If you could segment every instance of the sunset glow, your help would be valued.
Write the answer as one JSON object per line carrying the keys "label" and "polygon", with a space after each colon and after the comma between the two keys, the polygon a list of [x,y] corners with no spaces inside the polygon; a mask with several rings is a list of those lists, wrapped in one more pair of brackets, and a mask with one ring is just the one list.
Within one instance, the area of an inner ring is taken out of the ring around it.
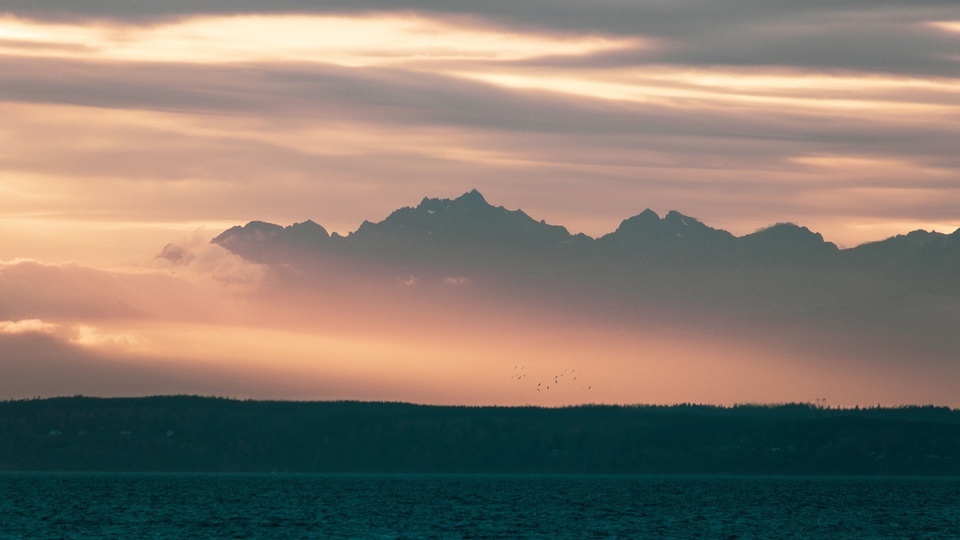
{"label": "sunset glow", "polygon": [[203,63],[244,62],[316,62],[358,67],[430,60],[457,60],[512,61],[546,55],[583,55],[639,45],[639,40],[575,36],[541,36],[502,31],[494,28],[480,29],[422,17],[408,16],[329,17],[319,16],[248,16],[202,17],[148,27],[121,25],[70,25],[27,22],[9,16],[0,20],[0,47],[2,52],[35,56],[59,56],[81,59],[119,60],[131,62],[180,62]]}
{"label": "sunset glow", "polygon": [[[763,307],[718,304],[684,312],[664,299],[632,305],[608,291],[583,303],[562,289],[550,272],[499,282],[469,265],[433,275],[421,266],[363,274],[336,261],[283,264],[251,260],[209,241],[231,227],[257,220],[287,226],[309,220],[344,237],[426,197],[453,198],[476,188],[498,206],[599,239],[649,207],[661,217],[672,209],[740,237],[779,223],[796,223],[844,249],[921,229],[948,235],[960,227],[960,21],[955,6],[922,1],[915,10],[847,2],[833,7],[773,6],[760,15],[749,2],[731,0],[723,13],[655,3],[508,6],[365,3],[363,8],[285,6],[237,11],[221,7],[130,6],[112,11],[74,5],[0,10],[0,375],[0,398],[65,394],[201,393],[263,398],[400,400],[427,403],[568,405],[581,403],[784,402],[827,396],[836,404],[930,402],[960,405],[950,385],[960,383],[955,350],[918,330],[896,345],[869,340],[900,324],[849,301],[866,313],[833,323],[798,308],[761,330]],[[913,321],[960,322],[955,296],[928,298],[919,294],[888,298],[891,312],[920,313]],[[514,383],[518,365],[537,380],[575,372],[589,384],[546,390]],[[573,266],[596,289],[634,262]],[[893,359],[919,350],[916,371]]]}

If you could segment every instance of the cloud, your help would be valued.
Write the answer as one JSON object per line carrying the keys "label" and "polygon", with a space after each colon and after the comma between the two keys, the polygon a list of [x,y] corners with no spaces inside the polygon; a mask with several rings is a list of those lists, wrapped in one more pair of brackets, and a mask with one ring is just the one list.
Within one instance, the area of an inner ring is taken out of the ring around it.
{"label": "cloud", "polygon": [[[0,27],[6,53],[0,60],[0,97],[3,101],[0,158],[9,191],[0,206],[7,215],[61,215],[102,221],[105,213],[119,220],[316,221],[341,234],[354,230],[361,220],[387,214],[399,203],[479,188],[542,217],[594,235],[604,234],[643,208],[678,209],[741,233],[780,219],[803,223],[846,245],[879,238],[862,232],[888,221],[956,225],[958,155],[955,52],[959,35],[936,21],[952,21],[948,2],[923,2],[904,9],[893,3],[756,4],[746,0],[720,2],[559,4],[408,3],[401,9],[383,3],[262,6],[230,3],[72,6],[54,2],[9,7],[18,17],[31,13],[41,21],[8,17]],[[889,160],[893,167],[810,166],[825,156],[840,162]],[[307,32],[328,27],[334,16],[344,32]],[[504,42],[509,55],[489,51],[489,43]],[[234,46],[240,32],[256,47]],[[64,50],[43,45],[96,44]],[[404,35],[402,52],[388,36]],[[210,53],[193,59],[184,50]]]}
{"label": "cloud", "polygon": [[128,393],[133,396],[147,389],[158,380],[152,370],[134,366],[115,366],[95,350],[89,350],[72,344],[57,335],[44,332],[25,332],[14,334],[0,333],[0,394],[6,399],[22,397],[61,395],[74,395],[79,393],[113,395]]}
{"label": "cloud", "polygon": [[[134,342],[121,334],[105,334],[98,330],[96,321],[199,320],[220,320],[244,316],[246,299],[257,293],[268,279],[266,267],[249,263],[219,247],[200,240],[199,235],[185,241],[192,259],[186,264],[178,265],[163,259],[155,259],[146,266],[107,270],[72,264],[52,265],[35,261],[21,260],[0,263],[0,320],[29,322],[9,322],[6,331],[52,329],[47,324],[74,325],[71,340],[78,343],[92,344],[112,342],[117,344]],[[33,320],[46,322],[29,323]]]}
{"label": "cloud", "polygon": [[[252,294],[260,290],[270,279],[270,270],[267,266],[250,262],[216,244],[209,242],[208,235],[197,232],[192,235],[182,238],[175,243],[168,243],[151,263],[152,268],[171,271],[176,279],[184,280],[199,287],[212,288],[235,295]],[[165,279],[167,274],[160,274]]]}
{"label": "cloud", "polygon": [[98,349],[115,354],[135,351],[141,349],[141,340],[134,333],[100,328],[86,324],[65,324],[46,322],[39,319],[27,319],[16,321],[0,321],[0,335],[12,335],[30,334],[48,336],[72,345],[93,349]]}
{"label": "cloud", "polygon": [[[574,70],[557,83],[538,72],[517,71],[507,85],[497,73],[447,74],[392,68],[353,69],[319,65],[257,65],[204,67],[185,65],[128,66],[109,62],[73,63],[62,60],[2,60],[0,95],[7,99],[52,104],[4,105],[4,116],[13,120],[0,129],[10,141],[0,159],[16,192],[4,202],[8,211],[29,211],[41,201],[47,211],[95,215],[105,209],[123,219],[139,218],[298,221],[310,218],[344,234],[363,220],[384,215],[401,203],[478,187],[534,214],[595,235],[607,233],[622,219],[650,206],[662,211],[677,208],[722,226],[743,231],[784,218],[823,230],[838,224],[820,210],[826,201],[850,203],[858,219],[905,219],[901,197],[886,196],[887,207],[863,205],[862,189],[915,190],[918,199],[906,212],[919,222],[957,220],[946,201],[958,198],[951,179],[960,167],[955,151],[955,83],[820,77],[802,73],[659,71],[639,80],[614,73],[601,75],[585,90],[572,82],[589,80],[590,74]],[[798,163],[797,158],[824,156],[893,160],[897,167],[814,169]],[[559,209],[586,214],[580,223],[563,216]],[[849,245],[877,237],[833,238]],[[29,196],[41,186],[56,198]],[[626,98],[603,97],[606,92],[623,92]],[[68,133],[60,128],[66,120],[76,127]],[[753,223],[733,223],[731,214]],[[55,156],[44,150],[56,143]]]}
{"label": "cloud", "polygon": [[670,2],[635,2],[599,1],[584,5],[541,0],[532,2],[449,2],[415,1],[399,5],[393,2],[326,2],[321,6],[305,1],[274,2],[267,6],[259,2],[147,3],[84,2],[80,7],[76,3],[12,0],[6,3],[7,12],[41,20],[68,21],[110,20],[118,23],[155,25],[200,16],[305,14],[303,15],[364,17],[373,14],[414,14],[454,22],[470,19],[475,27],[481,20],[492,26],[542,34],[640,36],[664,43],[660,54],[646,59],[650,63],[676,63],[692,65],[770,65],[903,73],[934,73],[948,76],[955,71],[957,37],[927,23],[956,21],[955,5],[949,0],[924,0],[911,3],[908,8],[897,2],[767,2],[759,5],[753,0]]}
{"label": "cloud", "polygon": [[[314,62],[351,66],[387,65],[414,60],[421,62],[452,60],[459,62],[477,60],[492,61],[517,60],[546,55],[577,56],[614,49],[643,47],[641,40],[572,34],[564,36],[531,32],[521,32],[448,20],[443,21],[426,17],[388,15],[357,17],[327,17],[291,14],[272,16],[235,15],[229,17],[197,18],[147,27],[117,27],[94,24],[80,25],[39,25],[12,18],[0,21],[3,35],[18,38],[0,41],[0,46],[28,56],[39,55],[145,62],[188,62],[198,64],[241,62]],[[245,35],[244,41],[231,40],[234,35]]]}
{"label": "cloud", "polygon": [[52,333],[58,329],[58,325],[44,322],[38,319],[27,319],[16,321],[0,321],[0,334],[5,334],[9,335],[26,333],[30,332],[35,333]]}
{"label": "cloud", "polygon": [[85,347],[104,348],[116,351],[116,350],[127,351],[135,350],[141,347],[141,340],[134,333],[128,332],[124,332],[108,331],[92,326],[82,324],[75,326],[72,330],[73,335],[70,339],[71,343]]}
{"label": "cloud", "polygon": [[[118,349],[100,341],[103,336],[98,336],[96,343],[72,341],[67,337],[56,332],[26,332],[11,334],[0,332],[0,395],[4,399],[76,395],[113,396],[136,396],[166,394],[243,395],[243,390],[255,388],[254,377],[241,371],[230,371],[218,366],[211,366],[195,359],[173,358],[162,355],[153,356],[137,350]],[[274,397],[282,395],[283,383],[266,384]],[[89,338],[92,330],[88,328],[77,336],[82,340]]]}
{"label": "cloud", "polygon": [[0,263],[0,297],[3,301],[0,305],[0,319],[14,320],[74,318],[133,318],[142,314],[130,302],[121,285],[115,277],[106,272],[77,265],[53,266],[34,261],[14,261]]}

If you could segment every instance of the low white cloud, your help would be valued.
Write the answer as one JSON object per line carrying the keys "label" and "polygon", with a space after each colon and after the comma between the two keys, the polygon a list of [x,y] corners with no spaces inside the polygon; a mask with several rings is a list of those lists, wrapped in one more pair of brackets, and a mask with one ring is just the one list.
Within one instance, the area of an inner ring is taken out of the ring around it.
{"label": "low white cloud", "polygon": [[27,333],[44,333],[51,334],[58,330],[59,325],[45,322],[39,319],[25,319],[27,320],[9,321],[0,321],[0,334],[7,334],[9,335]]}
{"label": "low white cloud", "polygon": [[461,286],[468,285],[472,282],[469,278],[461,276],[457,277],[446,277],[442,280],[444,285],[455,286]]}
{"label": "low white cloud", "polygon": [[113,331],[83,324],[74,326],[71,330],[73,336],[69,341],[74,344],[87,347],[100,348],[104,348],[114,350],[137,350],[141,348],[141,340],[134,334],[129,332]]}
{"label": "low white cloud", "polygon": [[209,286],[219,287],[230,293],[254,293],[266,282],[270,269],[265,265],[250,262],[222,247],[212,243],[206,231],[196,231],[191,235],[167,244],[151,264],[152,268],[166,271],[173,275],[195,280],[205,280]]}
{"label": "low white cloud", "polygon": [[115,330],[93,325],[81,323],[62,323],[50,322],[39,319],[25,319],[0,321],[0,335],[17,335],[36,334],[48,336],[60,342],[87,348],[98,349],[113,352],[121,351],[126,352],[135,351],[142,348],[142,341],[135,333],[128,331]]}

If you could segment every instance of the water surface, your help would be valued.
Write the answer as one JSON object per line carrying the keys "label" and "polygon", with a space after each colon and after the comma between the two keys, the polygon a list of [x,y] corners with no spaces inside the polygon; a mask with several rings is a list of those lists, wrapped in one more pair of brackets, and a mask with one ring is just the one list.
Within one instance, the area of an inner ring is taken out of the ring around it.
{"label": "water surface", "polygon": [[960,478],[722,477],[457,475],[325,475],[0,473],[0,536],[12,538],[187,537],[234,538],[732,538],[940,538],[960,535]]}

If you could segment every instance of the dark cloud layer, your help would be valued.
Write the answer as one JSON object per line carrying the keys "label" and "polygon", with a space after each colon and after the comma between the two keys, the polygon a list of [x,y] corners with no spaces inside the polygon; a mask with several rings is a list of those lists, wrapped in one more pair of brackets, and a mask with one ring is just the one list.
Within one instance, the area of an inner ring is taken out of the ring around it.
{"label": "dark cloud layer", "polygon": [[[783,156],[816,151],[930,158],[943,166],[959,166],[956,155],[949,150],[956,142],[942,126],[907,120],[896,124],[841,110],[825,115],[760,104],[752,111],[747,108],[715,107],[705,101],[700,108],[688,98],[682,101],[689,109],[670,103],[637,103],[626,101],[588,100],[547,91],[516,91],[454,77],[387,68],[356,69],[324,65],[244,65],[240,66],[138,65],[122,63],[0,58],[0,100],[234,116],[265,115],[277,122],[304,124],[326,121],[344,121],[417,127],[462,127],[496,132],[535,133],[609,137],[602,144],[634,145],[629,137],[656,136],[655,140],[644,141],[644,148],[671,147],[673,141],[722,140],[724,145],[741,145],[737,154],[771,156],[770,145],[783,144]],[[936,103],[946,101],[950,95],[943,92],[929,98]]]}
{"label": "dark cloud layer", "polygon": [[303,0],[274,2],[215,0],[200,2],[96,1],[84,2],[13,0],[5,2],[5,11],[22,16],[51,20],[104,19],[128,23],[152,23],[199,15],[307,13],[311,14],[356,15],[384,12],[406,12],[443,17],[471,17],[497,25],[573,34],[590,33],[656,38],[660,46],[657,54],[617,57],[619,61],[640,63],[671,63],[695,65],[790,66],[802,68],[953,75],[958,67],[960,35],[929,27],[928,22],[960,20],[960,9],[953,0],[924,0],[907,4],[891,1],[792,2],[744,0],[668,2],[656,1],[604,1],[581,3],[543,1],[519,2],[502,1],[482,2],[463,0],[456,2],[415,1],[401,3],[377,1],[336,1],[319,3]]}
{"label": "dark cloud layer", "polygon": [[57,337],[39,333],[25,333],[16,335],[0,335],[0,396],[5,399],[45,396],[86,394],[101,395],[144,395],[155,394],[177,386],[178,378],[157,367],[147,367],[142,363],[126,362],[72,345]]}
{"label": "dark cloud layer", "polygon": [[[180,115],[200,125],[223,128],[197,132],[134,122],[111,127],[77,124],[66,132],[24,122],[7,125],[15,140],[42,140],[58,149],[51,155],[47,147],[31,146],[0,156],[0,166],[12,171],[36,171],[68,177],[109,177],[167,182],[204,179],[228,201],[248,200],[250,210],[238,213],[231,206],[219,205],[230,219],[280,219],[275,211],[254,209],[256,201],[276,201],[280,206],[303,209],[283,219],[327,218],[310,213],[299,190],[303,185],[384,183],[408,185],[409,197],[447,194],[435,184],[457,177],[454,191],[478,186],[488,192],[497,178],[554,183],[596,181],[620,190],[628,187],[663,193],[662,200],[687,201],[689,211],[705,218],[708,201],[759,208],[757,201],[779,199],[778,205],[803,204],[799,194],[860,189],[938,193],[933,199],[909,203],[929,219],[952,219],[958,194],[956,182],[941,174],[901,176],[894,170],[856,165],[840,175],[792,160],[798,156],[837,155],[904,163],[904,167],[950,170],[960,169],[956,131],[947,119],[931,115],[878,117],[853,109],[806,109],[773,103],[735,105],[689,98],[648,102],[594,99],[536,89],[509,89],[456,77],[389,67],[350,68],[320,64],[275,64],[205,65],[0,58],[0,100],[101,109],[155,111]],[[335,139],[293,146],[281,142],[277,134],[324,127],[352,126],[381,133],[382,144],[343,152]],[[155,192],[137,212],[149,216],[158,209],[179,209],[195,219],[212,209],[204,198],[179,198],[176,190]],[[498,165],[445,153],[443,145],[453,143],[510,158]],[[289,191],[252,189],[266,177],[280,187],[285,180],[315,178]],[[407,138],[440,129],[456,135],[419,144],[404,143]],[[857,213],[870,196],[837,196],[847,213]],[[913,104],[913,95],[896,95],[880,92],[892,109]],[[952,93],[930,89],[923,100],[946,106]],[[879,212],[887,216],[902,215],[906,198]],[[611,224],[643,209],[629,206],[610,217]],[[384,202],[376,212],[387,212],[405,199],[396,197]],[[771,219],[803,220],[790,210]],[[531,197],[516,198],[515,204],[531,210]],[[113,142],[94,146],[83,144],[86,138]],[[368,208],[354,220],[378,215]],[[228,128],[234,121],[246,122],[238,131]]]}
{"label": "dark cloud layer", "polygon": [[61,267],[45,265],[30,260],[16,263],[0,265],[0,320],[14,320],[46,317],[127,318],[135,317],[139,314],[128,302],[128,297],[112,275],[103,271],[72,265]]}

